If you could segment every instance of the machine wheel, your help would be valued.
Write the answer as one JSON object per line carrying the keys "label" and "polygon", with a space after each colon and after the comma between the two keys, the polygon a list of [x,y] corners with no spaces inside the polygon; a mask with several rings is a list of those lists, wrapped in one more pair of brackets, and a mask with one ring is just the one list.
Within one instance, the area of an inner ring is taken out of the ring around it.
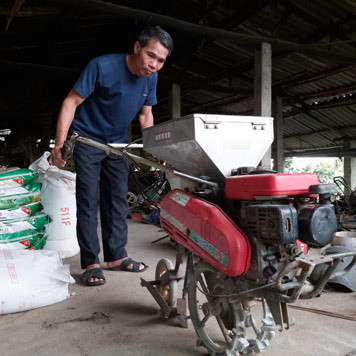
{"label": "machine wheel", "polygon": [[273,317],[269,311],[266,301],[262,299],[262,307],[260,311],[262,315],[262,327],[258,327],[251,313],[250,307],[252,307],[252,298],[221,298],[208,296],[202,293],[202,292],[214,295],[222,295],[238,293],[234,280],[220,272],[213,267],[203,261],[199,261],[194,267],[190,269],[188,291],[188,296],[189,308],[191,319],[198,337],[197,346],[204,346],[208,350],[210,354],[216,356],[221,355],[236,356],[242,354],[248,354],[252,352],[260,352],[268,346],[270,339],[276,334],[269,327],[274,325]]}
{"label": "machine wheel", "polygon": [[[172,307],[175,305],[177,297],[177,280],[172,280],[172,279],[166,284],[162,285],[158,285],[158,287],[157,288],[160,294],[169,306]],[[157,280],[165,274],[168,270],[172,270],[174,269],[174,265],[173,264],[169,259],[163,258],[157,263],[155,274],[155,279]]]}
{"label": "machine wheel", "polygon": [[127,196],[127,200],[129,208],[131,208],[137,201],[137,196],[133,193],[129,191],[128,190]]}

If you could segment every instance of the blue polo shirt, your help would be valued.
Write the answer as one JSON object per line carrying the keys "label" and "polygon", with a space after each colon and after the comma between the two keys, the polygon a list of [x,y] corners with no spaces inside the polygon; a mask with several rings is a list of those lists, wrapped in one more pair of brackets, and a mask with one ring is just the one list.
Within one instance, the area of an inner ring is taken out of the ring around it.
{"label": "blue polo shirt", "polygon": [[126,54],[110,54],[95,58],[91,60],[73,87],[85,100],[77,109],[70,130],[71,133],[75,132],[98,140],[102,142],[127,142],[127,128],[130,123],[136,116],[143,106],[151,106],[157,104],[156,94],[157,72],[148,77],[142,76],[136,76],[129,71],[126,61]]}

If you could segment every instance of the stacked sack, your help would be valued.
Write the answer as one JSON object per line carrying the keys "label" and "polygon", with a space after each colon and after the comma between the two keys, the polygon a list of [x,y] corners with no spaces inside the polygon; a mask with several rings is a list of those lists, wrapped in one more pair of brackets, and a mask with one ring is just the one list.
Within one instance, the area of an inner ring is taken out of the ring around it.
{"label": "stacked sack", "polygon": [[51,152],[45,152],[39,159],[32,163],[29,168],[37,172],[38,176],[37,180],[42,184],[41,193],[41,201],[43,205],[45,213],[50,216],[51,221],[46,228],[47,238],[46,244],[44,247],[45,250],[52,250],[59,251],[62,258],[68,258],[79,253],[79,247],[76,232],[76,205],[75,186],[76,174],[50,165],[48,161]]}
{"label": "stacked sack", "polygon": [[18,250],[5,249],[0,251],[0,315],[5,314],[23,311],[45,306],[65,300],[69,297],[68,288],[68,283],[75,283],[74,279],[70,276],[69,265],[63,265],[62,261],[58,252],[41,250],[40,251]]}
{"label": "stacked sack", "polygon": [[46,242],[45,226],[50,222],[49,216],[42,211],[43,208],[40,202],[41,184],[34,181],[37,177],[37,173],[30,169],[11,168],[0,171],[0,250],[9,249],[28,249],[35,250],[42,249]]}

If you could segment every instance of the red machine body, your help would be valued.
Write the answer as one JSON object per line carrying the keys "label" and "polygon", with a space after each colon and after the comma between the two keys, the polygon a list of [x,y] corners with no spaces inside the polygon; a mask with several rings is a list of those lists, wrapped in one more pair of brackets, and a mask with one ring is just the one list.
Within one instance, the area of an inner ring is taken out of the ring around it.
{"label": "red machine body", "polygon": [[261,174],[227,177],[226,181],[225,190],[226,197],[229,199],[246,200],[258,200],[255,198],[262,197],[293,196],[305,196],[309,197],[309,186],[319,184],[319,182],[317,174],[311,173],[300,173],[298,174]]}
{"label": "red machine body", "polygon": [[180,190],[173,190],[166,195],[161,204],[161,226],[172,238],[180,244],[189,249],[204,260],[222,272],[229,276],[240,276],[245,274],[249,268],[251,257],[251,246],[249,241],[245,234],[236,225],[218,206],[207,201],[196,197]]}

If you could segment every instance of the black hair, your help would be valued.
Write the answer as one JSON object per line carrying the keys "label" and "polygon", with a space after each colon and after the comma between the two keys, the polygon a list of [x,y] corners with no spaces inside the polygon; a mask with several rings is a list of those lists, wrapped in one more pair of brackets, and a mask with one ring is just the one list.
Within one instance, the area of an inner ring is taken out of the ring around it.
{"label": "black hair", "polygon": [[162,45],[169,50],[168,55],[170,55],[172,51],[173,47],[173,41],[170,35],[159,26],[154,26],[156,27],[148,27],[142,31],[138,38],[138,42],[139,42],[141,48],[147,46],[149,42],[153,39],[158,41]]}

